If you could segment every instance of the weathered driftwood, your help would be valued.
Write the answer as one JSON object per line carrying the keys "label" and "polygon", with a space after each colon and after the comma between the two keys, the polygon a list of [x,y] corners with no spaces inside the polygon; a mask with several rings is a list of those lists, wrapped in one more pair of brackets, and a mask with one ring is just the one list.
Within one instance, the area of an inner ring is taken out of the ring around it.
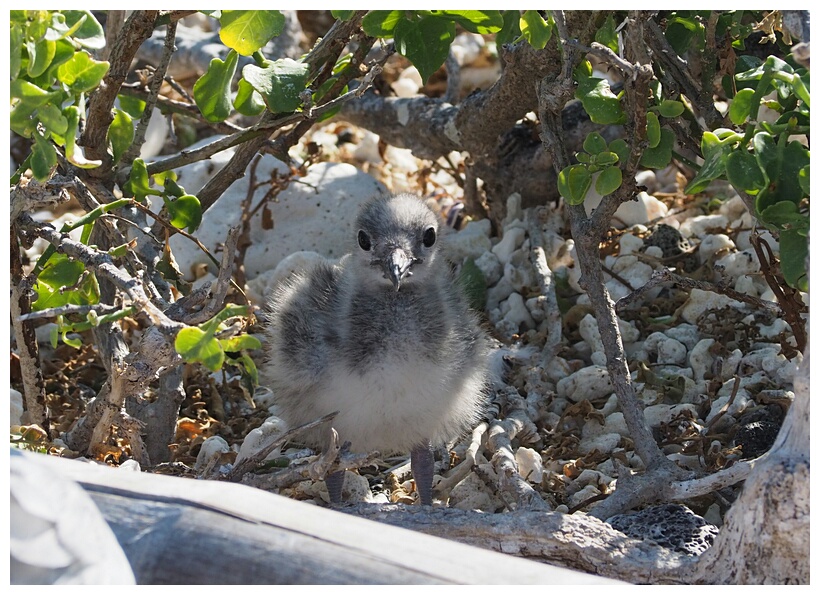
{"label": "weathered driftwood", "polygon": [[[348,584],[465,583],[479,584],[540,583],[611,583],[602,577],[537,563],[382,524],[281,497],[234,483],[187,479],[120,470],[53,457],[25,453],[30,462],[78,482],[96,503],[123,548],[139,584],[242,584],[246,583],[291,584],[303,583]],[[448,523],[439,510],[426,512],[432,522]]]}

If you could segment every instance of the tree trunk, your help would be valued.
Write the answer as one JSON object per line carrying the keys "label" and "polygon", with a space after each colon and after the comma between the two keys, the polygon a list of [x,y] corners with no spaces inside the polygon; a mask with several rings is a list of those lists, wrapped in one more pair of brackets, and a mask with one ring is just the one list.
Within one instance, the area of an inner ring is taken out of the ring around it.
{"label": "tree trunk", "polygon": [[795,398],[774,445],[770,451],[755,467],[745,484],[743,491],[726,516],[724,525],[712,548],[701,556],[691,582],[715,584],[808,584],[810,580],[810,423],[809,352],[808,347],[798,373],[794,380]]}

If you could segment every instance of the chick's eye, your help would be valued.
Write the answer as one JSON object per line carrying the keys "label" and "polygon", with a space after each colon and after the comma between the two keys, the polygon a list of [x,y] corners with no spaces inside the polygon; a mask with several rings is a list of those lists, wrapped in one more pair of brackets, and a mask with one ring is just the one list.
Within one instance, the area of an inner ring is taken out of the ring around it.
{"label": "chick's eye", "polygon": [[370,251],[372,246],[371,240],[367,233],[363,230],[359,230],[357,238],[358,239],[358,243],[361,249],[365,251]]}
{"label": "chick's eye", "polygon": [[429,248],[433,246],[436,240],[436,230],[432,227],[430,227],[425,230],[422,240],[424,246]]}

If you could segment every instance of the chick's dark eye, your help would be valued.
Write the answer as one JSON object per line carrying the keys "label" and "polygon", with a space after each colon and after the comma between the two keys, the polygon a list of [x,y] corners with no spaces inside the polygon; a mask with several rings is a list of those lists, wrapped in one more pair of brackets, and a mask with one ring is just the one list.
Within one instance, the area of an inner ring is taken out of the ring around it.
{"label": "chick's dark eye", "polygon": [[429,248],[433,246],[436,240],[436,230],[432,227],[430,227],[425,230],[422,240],[424,246]]}
{"label": "chick's dark eye", "polygon": [[358,238],[358,243],[361,249],[365,251],[370,251],[372,246],[371,240],[367,233],[363,230],[359,230],[357,240]]}

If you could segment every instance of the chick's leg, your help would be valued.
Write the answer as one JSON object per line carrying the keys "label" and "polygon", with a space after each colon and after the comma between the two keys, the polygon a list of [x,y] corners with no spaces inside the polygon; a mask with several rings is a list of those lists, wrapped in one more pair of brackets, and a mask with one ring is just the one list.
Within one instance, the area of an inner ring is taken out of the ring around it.
{"label": "chick's leg", "polygon": [[342,499],[342,491],[345,475],[344,469],[339,471],[336,471],[328,475],[325,480],[329,495],[332,504],[340,504]]}
{"label": "chick's leg", "polygon": [[417,446],[411,450],[411,469],[416,485],[420,501],[422,505],[432,505],[432,493],[433,471],[434,458],[432,446],[429,443]]}

